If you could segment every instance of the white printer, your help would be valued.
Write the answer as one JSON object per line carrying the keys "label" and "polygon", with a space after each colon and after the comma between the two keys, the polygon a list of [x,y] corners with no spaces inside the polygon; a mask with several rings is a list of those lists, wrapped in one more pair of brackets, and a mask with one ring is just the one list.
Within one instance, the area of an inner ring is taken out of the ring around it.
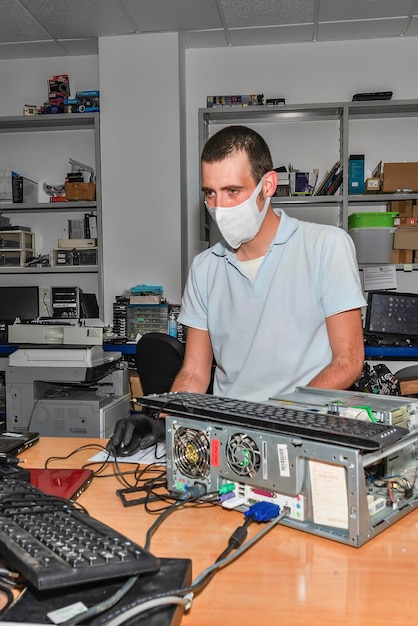
{"label": "white printer", "polygon": [[[130,415],[129,372],[120,352],[105,352],[102,345],[90,345],[98,342],[98,334],[85,327],[65,326],[63,331],[55,324],[50,328],[45,325],[13,324],[9,340],[21,344],[18,349],[9,356],[9,361],[5,371],[6,393],[6,423],[8,431],[21,432],[31,429],[43,436],[108,437],[112,434],[116,421]],[[26,346],[19,343],[24,336]]]}

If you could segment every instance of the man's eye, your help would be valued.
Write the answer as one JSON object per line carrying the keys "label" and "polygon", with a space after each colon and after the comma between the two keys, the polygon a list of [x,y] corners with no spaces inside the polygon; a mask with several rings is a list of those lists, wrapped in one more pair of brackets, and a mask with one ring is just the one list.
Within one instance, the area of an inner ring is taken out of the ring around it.
{"label": "man's eye", "polygon": [[208,198],[213,197],[214,193],[213,191],[206,191],[204,192],[205,198]]}

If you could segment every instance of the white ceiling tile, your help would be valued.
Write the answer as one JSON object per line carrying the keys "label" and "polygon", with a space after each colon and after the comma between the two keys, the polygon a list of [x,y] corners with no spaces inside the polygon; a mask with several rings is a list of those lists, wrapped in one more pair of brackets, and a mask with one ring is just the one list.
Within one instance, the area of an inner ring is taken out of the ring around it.
{"label": "white ceiling tile", "polygon": [[257,45],[309,41],[313,39],[320,41],[366,39],[400,36],[418,36],[417,16],[413,15],[414,7],[418,12],[418,0],[0,0],[0,44],[11,44],[0,54],[0,58],[34,57],[39,56],[59,55],[97,54],[97,37],[147,32],[180,32],[187,47],[191,48]]}
{"label": "white ceiling tile", "polygon": [[52,38],[46,30],[15,0],[3,0],[0,5],[1,16],[0,23],[0,43],[29,41],[46,40]]}
{"label": "white ceiling tile", "polygon": [[402,18],[394,19],[374,20],[366,20],[339,22],[327,22],[319,25],[318,30],[318,41],[324,41],[348,40],[365,39],[370,39],[399,36],[403,33],[408,21],[407,18]]}
{"label": "white ceiling tile", "polygon": [[269,26],[288,24],[301,24],[313,22],[315,0],[282,0],[279,2],[276,0],[219,0],[226,20],[227,28],[240,27]]}
{"label": "white ceiling tile", "polygon": [[21,0],[22,4],[57,38],[75,39],[102,35],[123,34],[132,34],[136,29],[119,2],[114,0]]}
{"label": "white ceiling tile", "polygon": [[140,32],[165,31],[212,29],[222,28],[222,22],[216,4],[215,0],[140,0],[122,0],[122,2]]}

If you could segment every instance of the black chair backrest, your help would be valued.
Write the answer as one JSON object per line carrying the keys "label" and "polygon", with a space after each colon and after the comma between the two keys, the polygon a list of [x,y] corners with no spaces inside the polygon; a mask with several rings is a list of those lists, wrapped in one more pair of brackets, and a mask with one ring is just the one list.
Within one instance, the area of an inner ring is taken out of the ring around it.
{"label": "black chair backrest", "polygon": [[165,333],[147,333],[142,336],[137,343],[135,358],[135,362],[143,393],[146,395],[157,393],[163,393],[169,391],[183,363],[185,347],[184,344],[177,339]]}

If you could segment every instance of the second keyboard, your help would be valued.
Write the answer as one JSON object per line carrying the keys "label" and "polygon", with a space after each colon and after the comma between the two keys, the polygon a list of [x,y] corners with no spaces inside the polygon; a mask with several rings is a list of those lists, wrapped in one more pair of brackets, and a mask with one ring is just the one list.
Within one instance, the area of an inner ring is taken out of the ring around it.
{"label": "second keyboard", "polygon": [[17,571],[38,589],[51,589],[106,579],[125,577],[137,574],[157,572],[160,566],[160,561],[140,546],[115,530],[75,507],[71,502],[48,496],[24,480],[6,479],[0,480],[0,553],[6,560],[10,568]]}
{"label": "second keyboard", "polygon": [[295,409],[284,405],[272,405],[209,395],[184,392],[169,392],[164,394],[145,396],[140,399],[142,406],[174,415],[208,419],[218,422],[245,427],[250,427],[313,440],[370,451],[385,447],[397,441],[409,433],[407,429],[401,427],[352,419],[337,415]]}

